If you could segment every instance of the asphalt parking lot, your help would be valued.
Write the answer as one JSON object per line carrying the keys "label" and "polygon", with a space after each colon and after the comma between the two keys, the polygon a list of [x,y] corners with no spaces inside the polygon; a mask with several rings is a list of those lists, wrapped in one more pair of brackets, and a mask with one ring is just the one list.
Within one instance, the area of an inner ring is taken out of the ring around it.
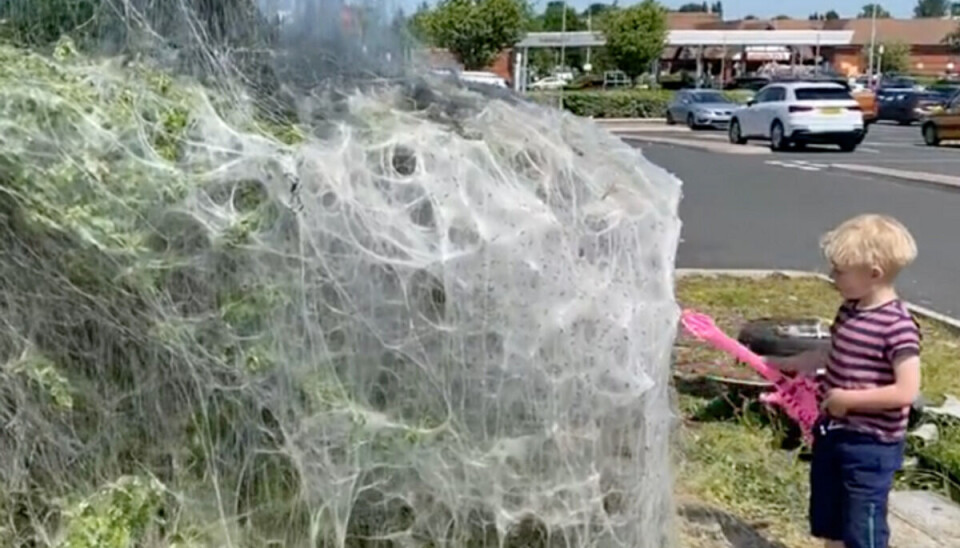
{"label": "asphalt parking lot", "polygon": [[[948,184],[932,184],[876,174],[838,169],[833,164],[840,163],[929,172],[936,169],[960,179],[960,148],[929,149],[920,145],[919,127],[875,126],[861,149],[854,153],[843,153],[826,147],[805,152],[770,152],[768,147],[760,154],[742,155],[663,142],[624,138],[653,162],[682,179],[684,190],[679,212],[684,224],[677,259],[679,267],[702,268],[744,268],[826,270],[818,245],[819,237],[842,220],[864,212],[889,213],[904,221],[916,237],[920,251],[918,261],[903,274],[899,286],[907,300],[960,318],[960,293],[956,282],[960,277],[960,240],[952,236],[960,231],[960,187]],[[727,144],[723,132],[700,132],[689,138],[678,131],[672,134],[674,138],[712,139],[726,147],[746,148]]]}
{"label": "asphalt parking lot", "polygon": [[[768,164],[810,171],[818,171],[832,164],[853,164],[916,172],[922,172],[960,177],[960,143],[947,143],[935,148],[924,145],[919,125],[905,126],[882,122],[871,126],[865,140],[854,153],[845,153],[833,146],[810,146],[803,150],[771,152],[764,158]],[[736,152],[735,145],[729,145],[725,131],[711,130],[691,131],[684,127],[670,127],[660,124],[652,123],[632,131],[623,131],[623,138],[653,141],[660,139],[717,145],[717,152]],[[746,146],[769,150],[768,142],[752,141]]]}

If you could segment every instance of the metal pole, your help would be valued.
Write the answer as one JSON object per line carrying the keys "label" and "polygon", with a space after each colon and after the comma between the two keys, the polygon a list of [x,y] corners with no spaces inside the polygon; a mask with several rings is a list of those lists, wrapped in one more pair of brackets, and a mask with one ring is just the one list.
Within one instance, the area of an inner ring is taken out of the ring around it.
{"label": "metal pole", "polygon": [[876,28],[877,4],[875,1],[872,6],[871,23],[871,36],[868,65],[868,87],[873,88],[873,83],[874,59],[874,54],[876,46]]}
{"label": "metal pole", "polygon": [[[586,65],[590,67],[589,71],[592,72],[591,57],[591,47],[588,46],[586,52]],[[592,13],[588,12],[588,32],[590,32],[592,37]]]}
{"label": "metal pole", "polygon": [[820,42],[821,36],[819,30],[817,33],[817,40],[815,54],[815,74],[819,74],[821,66],[821,57]]}
{"label": "metal pole", "polygon": [[566,5],[565,0],[562,3],[562,26],[561,43],[560,64],[560,68],[565,71],[565,54],[566,32]]}

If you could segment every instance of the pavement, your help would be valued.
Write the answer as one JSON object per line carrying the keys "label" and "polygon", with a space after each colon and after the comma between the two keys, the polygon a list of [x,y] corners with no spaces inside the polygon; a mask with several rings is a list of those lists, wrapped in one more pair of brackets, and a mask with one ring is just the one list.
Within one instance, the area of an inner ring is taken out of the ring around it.
{"label": "pavement", "polygon": [[[960,232],[960,189],[909,181],[874,174],[832,169],[823,163],[795,159],[793,155],[735,155],[688,148],[671,144],[630,141],[655,163],[676,174],[684,183],[684,196],[679,209],[684,223],[677,264],[680,268],[696,268],[828,270],[819,253],[818,240],[823,233],[849,217],[866,212],[888,213],[900,219],[910,228],[918,242],[919,256],[915,264],[901,274],[899,285],[905,299],[952,317],[960,316],[960,238],[954,236]],[[893,127],[870,133],[883,135],[879,142],[885,139],[909,141],[911,128]],[[960,150],[945,149],[938,152],[934,163],[947,167],[960,159]],[[914,159],[908,154],[894,155],[891,151],[886,163],[901,167]],[[872,165],[859,158],[872,153],[837,154],[848,164]],[[869,148],[874,137],[869,137],[864,147]],[[959,162],[953,174],[960,175]]]}

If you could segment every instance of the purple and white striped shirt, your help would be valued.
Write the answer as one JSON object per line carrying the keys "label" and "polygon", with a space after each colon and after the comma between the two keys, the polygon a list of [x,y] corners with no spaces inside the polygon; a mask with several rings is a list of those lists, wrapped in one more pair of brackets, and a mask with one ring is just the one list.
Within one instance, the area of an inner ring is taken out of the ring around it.
{"label": "purple and white striped shirt", "polygon": [[[896,380],[893,365],[899,357],[919,355],[921,336],[919,327],[902,301],[895,300],[873,309],[857,309],[856,302],[848,301],[841,306],[831,328],[832,342],[823,385],[824,391],[836,388],[854,390],[877,388],[893,384]],[[850,412],[843,419],[830,419],[842,427],[874,435],[884,441],[898,441],[904,438],[909,416],[909,406],[900,408],[876,412]]]}

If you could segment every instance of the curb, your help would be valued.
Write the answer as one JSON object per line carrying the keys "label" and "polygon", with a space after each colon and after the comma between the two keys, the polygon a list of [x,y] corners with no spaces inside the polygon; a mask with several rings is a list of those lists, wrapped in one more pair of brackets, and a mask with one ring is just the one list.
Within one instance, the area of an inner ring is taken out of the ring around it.
{"label": "curb", "polygon": [[960,188],[960,177],[930,173],[900,170],[865,165],[849,164],[831,164],[831,168],[858,173],[864,173],[890,177],[907,181],[927,183],[944,186],[955,189]]}
{"label": "curb", "polygon": [[734,145],[726,143],[718,142],[713,143],[705,141],[699,142],[692,140],[668,138],[669,137],[654,137],[639,133],[619,133],[617,136],[624,140],[628,140],[641,141],[662,144],[670,144],[685,148],[721,153],[732,155],[768,155],[772,154],[771,149],[751,146]]}
{"label": "curb", "polygon": [[[789,278],[816,278],[832,284],[832,279],[828,276],[818,272],[798,270],[754,269],[717,269],[677,268],[674,273],[677,279],[685,277],[720,277],[724,276],[757,279],[773,276],[781,276]],[[907,308],[912,312],[927,319],[944,324],[955,330],[960,331],[960,320],[925,307],[906,302]]]}
{"label": "curb", "polygon": [[641,124],[666,124],[666,118],[596,118],[590,117],[590,119],[599,124],[616,124],[620,123]]}

